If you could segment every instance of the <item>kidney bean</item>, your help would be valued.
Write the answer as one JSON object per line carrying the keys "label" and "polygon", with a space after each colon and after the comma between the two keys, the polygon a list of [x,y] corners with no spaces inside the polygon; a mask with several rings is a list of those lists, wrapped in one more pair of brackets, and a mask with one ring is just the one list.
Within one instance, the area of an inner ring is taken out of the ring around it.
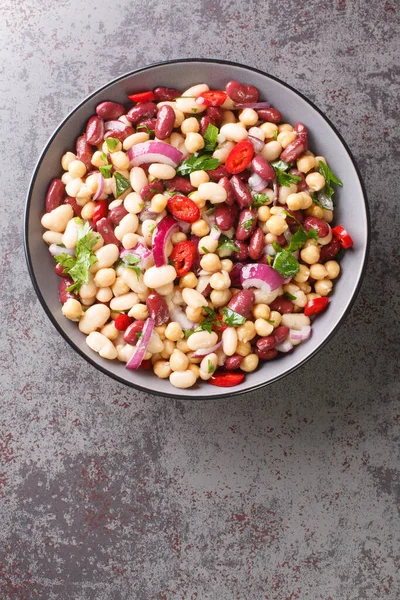
{"label": "kidney bean", "polygon": [[284,149],[280,156],[280,159],[288,163],[292,162],[301,156],[307,149],[307,144],[302,139],[298,137]]}
{"label": "kidney bean", "polygon": [[282,121],[282,114],[277,109],[273,108],[269,107],[271,108],[266,108],[257,110],[258,115],[261,120],[278,124]]}
{"label": "kidney bean", "polygon": [[267,181],[271,181],[276,178],[275,172],[271,165],[260,155],[257,155],[252,159],[251,164],[252,170],[257,174],[263,179]]}
{"label": "kidney bean", "polygon": [[231,356],[226,358],[224,365],[225,368],[230,371],[239,369],[243,359],[243,357],[237,354],[235,354]]}
{"label": "kidney bean", "polygon": [[285,246],[287,243],[287,241],[284,235],[282,234],[280,234],[277,238],[276,243],[280,246]]}
{"label": "kidney bean", "polygon": [[251,194],[249,190],[241,179],[238,175],[233,175],[229,180],[234,194],[237,202],[240,208],[244,208],[250,206],[253,200]]}
{"label": "kidney bean", "polygon": [[85,134],[87,142],[92,145],[97,145],[103,141],[105,132],[104,127],[104,120],[96,115],[91,117],[88,121]]}
{"label": "kidney bean", "polygon": [[225,201],[225,205],[231,206],[235,204],[235,195],[234,195],[232,187],[230,185],[228,177],[224,176],[218,180],[218,184],[222,186],[225,190],[227,193],[227,197]]}
{"label": "kidney bean", "polygon": [[250,290],[241,290],[234,295],[231,299],[228,304],[228,308],[237,313],[248,319],[250,318],[255,299],[254,293]]}
{"label": "kidney bean", "polygon": [[157,107],[155,103],[151,102],[144,102],[137,105],[129,110],[126,116],[129,121],[133,123],[137,123],[142,120],[146,118],[150,118],[154,116],[157,112]]}
{"label": "kidney bean", "polygon": [[168,308],[165,299],[161,295],[154,291],[149,294],[146,301],[146,305],[149,312],[150,317],[154,319],[155,323],[155,326],[159,326],[163,324],[168,322],[170,319],[169,309]]}
{"label": "kidney bean", "polygon": [[275,338],[276,344],[277,345],[281,343],[288,337],[289,333],[289,328],[286,326],[280,326],[274,329],[273,336]]}
{"label": "kidney bean", "polygon": [[297,134],[297,137],[301,139],[304,143],[307,151],[308,149],[308,131],[306,127],[303,123],[299,122],[297,122],[294,126],[294,130]]}
{"label": "kidney bean", "polygon": [[[233,267],[229,274],[231,281],[231,286],[235,288],[241,288],[242,286],[241,280],[240,277],[241,271],[245,263],[237,262]],[[237,247],[239,243],[244,244],[244,242],[236,242],[235,240],[235,244]]]}
{"label": "kidney bean", "polygon": [[297,186],[297,190],[298,192],[306,190],[308,186],[307,185],[304,174],[301,172],[296,168],[290,168],[289,173],[298,177],[301,177],[301,181],[296,184]]}
{"label": "kidney bean", "polygon": [[249,248],[249,254],[251,259],[256,260],[262,256],[264,248],[264,234],[261,228],[257,227],[252,235],[250,239]]}
{"label": "kidney bean", "polygon": [[163,140],[169,137],[173,129],[175,120],[175,113],[172,107],[168,105],[163,105],[158,111],[156,120],[155,129],[155,136],[160,139]]}
{"label": "kidney bean", "polygon": [[203,137],[208,127],[208,125],[213,124],[211,125],[216,125],[216,124],[213,118],[207,115],[204,115],[200,120],[200,128],[199,132]]}
{"label": "kidney bean", "polygon": [[94,167],[91,162],[93,151],[91,146],[88,142],[85,135],[83,135],[76,139],[76,154],[78,159],[83,162],[88,170]]}
{"label": "kidney bean", "polygon": [[103,237],[105,244],[115,244],[119,247],[122,243],[115,237],[114,230],[112,222],[106,217],[103,218],[96,222],[96,228],[98,232]]}
{"label": "kidney bean", "polygon": [[76,299],[77,299],[77,295],[73,292],[71,291],[67,291],[67,287],[68,288],[74,284],[73,280],[69,277],[65,277],[60,281],[59,288],[59,298],[61,303],[64,304],[69,298]]}
{"label": "kidney bean", "polygon": [[54,268],[54,272],[60,277],[66,278],[70,276],[68,274],[64,269],[64,268],[61,264],[57,263]]}
{"label": "kidney bean", "polygon": [[288,214],[292,215],[294,217],[287,216],[287,221],[289,225],[296,224],[298,223],[296,222],[302,223],[304,219],[303,211],[299,210],[289,210],[285,205],[285,210],[286,210]]}
{"label": "kidney bean", "polygon": [[104,120],[115,120],[125,114],[126,110],[123,104],[118,103],[110,101],[105,101],[97,105],[96,110],[97,115]]}
{"label": "kidney bean", "polygon": [[224,202],[216,206],[215,215],[215,223],[221,230],[225,231],[231,228],[234,224],[237,216],[238,210],[237,205],[230,206]]}
{"label": "kidney bean", "polygon": [[46,208],[46,212],[50,212],[54,209],[61,205],[63,201],[65,189],[65,184],[58,178],[54,178],[48,188],[46,196],[46,203],[45,201]]}
{"label": "kidney bean", "polygon": [[179,90],[172,88],[162,87],[158,87],[153,90],[153,92],[157,101],[158,102],[167,101],[171,101],[175,99],[176,98],[181,96],[181,92]]}
{"label": "kidney bean", "polygon": [[329,233],[330,229],[329,224],[325,221],[317,217],[312,216],[308,216],[304,219],[303,226],[306,231],[308,231],[311,229],[317,229],[319,238],[325,238]]}
{"label": "kidney bean", "polygon": [[206,115],[210,117],[214,122],[217,127],[221,127],[220,126],[222,122],[222,118],[223,114],[222,113],[222,109],[219,107],[207,107],[206,111]]}
{"label": "kidney bean", "polygon": [[147,128],[149,131],[154,132],[156,124],[156,119],[154,118],[148,118],[146,119],[141,120],[136,124],[136,128],[137,132],[147,132]]}
{"label": "kidney bean", "polygon": [[274,311],[278,311],[279,313],[284,314],[292,313],[294,310],[294,306],[293,302],[288,299],[284,298],[281,295],[274,300],[270,303],[270,309]]}
{"label": "kidney bean", "polygon": [[162,182],[160,181],[155,181],[151,183],[144,186],[140,191],[140,195],[142,199],[146,202],[150,202],[154,195],[165,192],[164,191],[164,186]]}
{"label": "kidney bean", "polygon": [[75,216],[76,216],[80,217],[81,215],[82,208],[77,202],[76,198],[71,197],[67,195],[64,201],[64,204],[69,204],[73,209]]}
{"label": "kidney bean", "polygon": [[124,206],[123,204],[120,205],[111,209],[108,213],[108,218],[114,225],[118,225],[122,219],[122,218],[128,214],[128,212]]}
{"label": "kidney bean", "polygon": [[144,320],[137,320],[130,324],[127,328],[124,333],[123,338],[125,342],[131,345],[136,345],[138,338],[138,333],[142,332],[145,322]]}
{"label": "kidney bean", "polygon": [[242,241],[248,239],[252,234],[257,226],[257,214],[258,214],[256,209],[251,209],[245,208],[240,212],[238,224],[235,235],[237,240]]}
{"label": "kidney bean", "polygon": [[235,252],[233,256],[230,258],[232,258],[240,262],[244,261],[248,258],[249,254],[249,250],[248,246],[245,242],[240,240],[234,239],[234,243],[235,245],[239,250],[239,252]]}
{"label": "kidney bean", "polygon": [[121,141],[122,142],[130,135],[134,133],[135,133],[135,131],[133,127],[127,126],[122,131],[117,129],[112,129],[112,128],[108,130],[107,131],[104,136],[104,139],[110,138],[115,138]]}
{"label": "kidney bean", "polygon": [[324,263],[330,260],[334,259],[334,258],[341,248],[340,240],[336,238],[332,238],[332,241],[328,244],[321,247],[320,259],[319,263]]}
{"label": "kidney bean", "polygon": [[229,97],[235,102],[240,103],[253,103],[258,101],[259,97],[259,92],[257,88],[251,85],[245,85],[233,80],[226,83],[226,92]]}
{"label": "kidney bean", "polygon": [[255,352],[261,361],[262,360],[271,360],[275,358],[278,354],[278,350],[274,349],[263,351],[262,351],[257,348],[256,348]]}
{"label": "kidney bean", "polygon": [[165,181],[165,185],[168,190],[181,192],[183,194],[188,194],[195,190],[194,186],[191,185],[190,181],[181,176],[177,176],[173,178]]}
{"label": "kidney bean", "polygon": [[207,172],[211,180],[214,181],[218,182],[222,177],[226,177],[230,176],[224,165],[220,165],[220,166],[213,170],[208,170]]}
{"label": "kidney bean", "polygon": [[256,348],[263,352],[265,352],[274,349],[278,342],[277,343],[276,339],[274,335],[270,335],[268,336],[262,337],[256,341]]}

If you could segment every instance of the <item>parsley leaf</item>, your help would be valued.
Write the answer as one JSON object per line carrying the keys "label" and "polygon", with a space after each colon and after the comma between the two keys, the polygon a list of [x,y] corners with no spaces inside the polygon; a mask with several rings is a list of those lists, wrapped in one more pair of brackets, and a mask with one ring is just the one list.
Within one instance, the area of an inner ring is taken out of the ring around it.
{"label": "parsley leaf", "polygon": [[149,135],[153,134],[154,132],[154,130],[152,130],[146,125],[140,125],[136,127],[136,129],[137,131],[142,130]]}
{"label": "parsley leaf", "polygon": [[205,247],[206,246],[201,246],[201,250],[205,253],[203,254],[207,254],[210,253],[210,250]]}
{"label": "parsley leaf", "polygon": [[66,290],[68,291],[78,291],[83,284],[89,284],[89,270],[98,260],[93,252],[93,248],[97,242],[98,236],[93,236],[93,231],[87,222],[78,230],[78,240],[76,246],[75,257],[71,256],[65,253],[55,256],[56,261],[64,267],[64,269],[75,283]]}
{"label": "parsley leaf", "polygon": [[252,207],[257,208],[263,206],[272,202],[272,198],[265,194],[259,193],[253,193],[253,201],[251,205]]}
{"label": "parsley leaf", "polygon": [[286,298],[292,301],[293,301],[297,299],[297,297],[293,295],[288,292],[285,293]]}
{"label": "parsley leaf", "polygon": [[118,198],[128,190],[131,186],[130,181],[124,177],[121,173],[115,171],[114,176],[116,183],[116,198]]}
{"label": "parsley leaf", "polygon": [[208,361],[208,373],[211,374],[215,371],[215,368],[211,360],[209,358]]}
{"label": "parsley leaf", "polygon": [[180,164],[176,170],[177,174],[183,176],[188,175],[194,171],[203,170],[212,170],[216,169],[219,165],[219,160],[215,158],[208,154],[205,154],[198,156],[194,154],[192,156],[180,163]]}
{"label": "parsley leaf", "polygon": [[105,140],[107,147],[110,152],[114,151],[118,145],[119,141],[117,138],[109,137],[110,138],[106,138]]}
{"label": "parsley leaf", "polygon": [[243,223],[242,226],[247,232],[249,232],[251,228],[256,217],[253,217]]}
{"label": "parsley leaf", "polygon": [[319,161],[317,170],[325,179],[325,185],[323,189],[317,194],[318,201],[322,207],[329,210],[333,210],[333,204],[332,197],[334,193],[334,190],[331,184],[332,183],[336,185],[343,186],[342,182],[338,179],[327,165],[323,161]]}
{"label": "parsley leaf", "polygon": [[191,334],[202,331],[207,331],[211,333],[214,325],[220,326],[222,325],[216,312],[208,307],[206,307],[202,310],[208,315],[199,325],[199,326],[192,330],[184,330],[184,338],[188,338]]}
{"label": "parsley leaf", "polygon": [[111,177],[111,170],[113,166],[114,165],[108,164],[107,165],[101,166],[99,166],[99,170],[105,179],[110,179]]}
{"label": "parsley leaf", "polygon": [[222,308],[223,317],[223,321],[229,326],[239,326],[245,323],[246,319],[245,317],[227,307]]}
{"label": "parsley leaf", "polygon": [[299,270],[299,263],[290,251],[286,249],[276,254],[273,265],[273,268],[279,272],[283,277],[287,277],[291,276],[296,275]]}
{"label": "parsley leaf", "polygon": [[278,185],[283,186],[289,187],[293,183],[295,184],[300,182],[303,179],[299,176],[293,175],[287,172],[291,166],[283,160],[279,160],[271,163],[271,165],[274,169],[276,176]]}
{"label": "parsley leaf", "polygon": [[139,267],[137,266],[140,261],[140,257],[137,256],[133,254],[125,254],[122,260],[125,267],[131,269],[135,272],[138,279],[139,281],[141,273],[141,272]]}
{"label": "parsley leaf", "polygon": [[278,134],[278,130],[275,130],[273,136],[273,138],[276,142],[277,140]]}
{"label": "parsley leaf", "polygon": [[230,250],[235,252],[239,252],[241,250],[235,246],[233,241],[230,238],[223,234],[221,234],[219,238],[217,250]]}
{"label": "parsley leaf", "polygon": [[318,239],[318,233],[316,229],[312,229],[306,232],[304,229],[298,229],[292,236],[289,243],[288,251],[293,252],[302,248],[307,240],[311,238],[314,239]]}
{"label": "parsley leaf", "polygon": [[218,128],[214,125],[210,123],[207,128],[203,136],[205,143],[203,150],[205,152],[212,152],[215,150],[217,143],[217,137],[219,132]]}

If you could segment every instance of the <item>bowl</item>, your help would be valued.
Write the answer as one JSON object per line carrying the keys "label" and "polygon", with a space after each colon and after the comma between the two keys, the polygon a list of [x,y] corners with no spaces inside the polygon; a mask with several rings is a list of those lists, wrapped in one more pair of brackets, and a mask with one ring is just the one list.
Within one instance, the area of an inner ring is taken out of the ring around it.
{"label": "bowl", "polygon": [[[29,270],[36,293],[46,313],[56,328],[75,351],[96,368],[120,382],[146,392],[179,399],[206,399],[229,397],[258,389],[287,375],[313,357],[330,339],[351,308],[361,284],[368,252],[369,220],[366,194],[357,166],[344,140],[328,118],[308,99],[289,85],[272,76],[253,68],[228,61],[197,59],[183,59],[155,64],[130,72],[106,84],[82,101],[59,125],[46,145],[35,167],[27,196],[25,218],[25,250]],[[58,297],[58,278],[53,271],[54,263],[42,238],[43,231],[40,220],[44,210],[44,198],[51,179],[60,174],[60,157],[74,146],[74,142],[84,129],[88,118],[93,114],[98,103],[109,100],[125,103],[128,94],[159,86],[174,87],[184,90],[199,82],[205,82],[213,89],[223,89],[229,79],[256,86],[260,90],[261,98],[268,101],[283,113],[283,121],[291,123],[304,122],[309,129],[310,147],[327,157],[331,168],[343,182],[343,188],[338,189],[336,196],[335,222],[348,226],[354,241],[354,247],[346,252],[341,262],[342,272],[335,285],[329,309],[313,322],[313,337],[278,360],[261,364],[257,371],[247,374],[244,382],[237,387],[219,388],[200,381],[191,389],[176,389],[167,380],[158,378],[150,371],[126,369],[123,363],[104,359],[90,349],[76,324],[63,317]]]}

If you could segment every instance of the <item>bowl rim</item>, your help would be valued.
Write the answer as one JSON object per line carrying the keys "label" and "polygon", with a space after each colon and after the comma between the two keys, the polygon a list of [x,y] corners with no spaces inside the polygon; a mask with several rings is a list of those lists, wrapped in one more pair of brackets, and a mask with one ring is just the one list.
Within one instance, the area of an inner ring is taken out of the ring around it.
{"label": "bowl rim", "polygon": [[[259,69],[234,61],[222,60],[215,58],[198,58],[194,57],[155,62],[125,73],[109,81],[95,90],[75,106],[62,120],[50,136],[37,161],[30,179],[26,198],[24,216],[24,251],[29,274],[36,294],[46,314],[56,329],[72,348],[88,363],[107,376],[127,386],[148,394],[176,400],[189,400],[193,401],[206,400],[212,401],[250,393],[263,388],[285,377],[302,366],[320,351],[333,337],[337,332],[352,308],[358,296],[366,272],[370,248],[371,225],[369,205],[365,185],[358,166],[348,145],[336,127],[318,106],[306,96],[291,85],[277,77]],[[84,353],[69,337],[59,325],[49,308],[43,296],[35,276],[29,244],[28,228],[31,203],[33,189],[40,166],[51,144],[58,133],[75,112],[100,92],[112,85],[132,75],[157,67],[174,64],[194,63],[193,62],[224,65],[239,67],[259,74],[275,81],[296,94],[311,106],[327,123],[337,136],[345,149],[352,163],[360,183],[365,205],[367,227],[365,253],[362,268],[357,286],[349,303],[336,325],[325,339],[314,350],[298,363],[283,373],[278,375],[267,381],[259,383],[245,389],[229,388],[228,391],[210,396],[205,395],[198,398],[181,394],[174,394],[151,390],[136,383],[126,380],[111,372]]]}

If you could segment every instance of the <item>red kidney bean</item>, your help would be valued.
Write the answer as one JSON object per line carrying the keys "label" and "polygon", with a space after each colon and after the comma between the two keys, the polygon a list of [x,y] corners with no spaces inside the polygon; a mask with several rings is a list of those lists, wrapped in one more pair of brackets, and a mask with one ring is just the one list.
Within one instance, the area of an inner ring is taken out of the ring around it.
{"label": "red kidney bean", "polygon": [[64,204],[69,204],[73,209],[75,216],[76,216],[80,217],[81,215],[82,208],[77,202],[76,198],[71,197],[67,195],[64,201]]}
{"label": "red kidney bean", "polygon": [[200,119],[200,127],[199,132],[203,137],[207,129],[210,124],[215,125],[216,125],[215,121],[210,116],[206,115]]}
{"label": "red kidney bean", "polygon": [[249,254],[249,250],[248,246],[245,242],[240,240],[234,239],[234,243],[235,245],[239,250],[239,252],[234,252],[236,253],[231,257],[240,262],[244,261],[248,258]]}
{"label": "red kidney bean", "polygon": [[110,101],[105,101],[97,105],[96,110],[96,114],[104,120],[115,120],[125,114],[126,110],[123,104],[118,103]]}
{"label": "red kidney bean", "polygon": [[281,234],[277,236],[277,238],[276,243],[280,246],[285,246],[287,243],[287,241],[284,235],[282,234]]}
{"label": "red kidney bean", "polygon": [[264,234],[261,228],[257,227],[252,235],[250,239],[249,248],[249,254],[251,259],[256,260],[262,256],[264,248]]}
{"label": "red kidney bean", "polygon": [[171,101],[175,99],[176,98],[181,96],[181,92],[179,90],[172,88],[162,87],[158,87],[153,90],[153,92],[158,103],[159,102],[166,101]]}
{"label": "red kidney bean", "polygon": [[240,366],[243,360],[243,357],[237,354],[235,354],[231,356],[226,358],[224,365],[225,368],[230,371],[239,369]]}
{"label": "red kidney bean", "polygon": [[206,115],[210,117],[214,122],[217,127],[221,127],[220,126],[222,122],[222,118],[223,114],[222,113],[222,109],[219,107],[207,107],[206,111]]}
{"label": "red kidney bean", "polygon": [[307,144],[302,139],[298,137],[284,149],[280,156],[280,159],[288,163],[292,162],[301,156],[307,149]]}
{"label": "red kidney bean", "polygon": [[105,132],[103,119],[102,119],[96,115],[91,117],[88,122],[86,127],[86,131],[85,133],[87,142],[92,145],[97,145],[103,141]]}
{"label": "red kidney bean", "polygon": [[146,305],[149,312],[150,317],[154,319],[156,327],[166,323],[170,320],[170,314],[165,299],[161,295],[154,291],[149,294],[146,301]]}
{"label": "red kidney bean", "polygon": [[144,102],[135,106],[129,110],[126,116],[129,121],[133,123],[137,123],[142,120],[146,118],[150,118],[154,116],[157,112],[157,107],[155,103],[151,102]]}
{"label": "red kidney bean", "polygon": [[[229,274],[231,281],[231,286],[235,288],[241,288],[242,286],[240,277],[241,271],[245,263],[237,262],[233,267]],[[234,242],[237,247],[239,243],[243,243],[244,244],[243,242]]]}
{"label": "red kidney bean", "polygon": [[262,351],[257,348],[256,348],[255,352],[260,359],[261,360],[270,360],[274,359],[278,355],[278,351],[274,349],[263,351]]}
{"label": "red kidney bean", "polygon": [[301,181],[296,184],[297,186],[297,190],[298,192],[306,190],[308,186],[306,182],[305,175],[296,168],[290,168],[289,173],[296,176],[301,178]]}
{"label": "red kidney bean", "polygon": [[285,205],[285,210],[286,210],[288,214],[292,215],[294,217],[287,216],[287,221],[289,225],[296,224],[298,223],[296,222],[302,223],[304,219],[303,211],[299,210],[289,210]]}
{"label": "red kidney bean", "polygon": [[236,239],[242,241],[248,239],[253,233],[257,226],[257,216],[258,214],[256,209],[245,208],[241,211],[235,235]]}
{"label": "red kidney bean", "polygon": [[273,108],[269,107],[271,108],[266,108],[257,110],[258,115],[261,120],[278,124],[282,121],[282,114],[277,109]]}
{"label": "red kidney bean", "polygon": [[103,217],[103,218],[96,222],[96,226],[97,232],[101,235],[104,240],[105,244],[115,244],[119,247],[122,243],[116,238],[112,222],[107,217]]}
{"label": "red kidney bean", "polygon": [[163,105],[158,111],[156,120],[155,129],[155,136],[160,139],[163,140],[169,137],[173,129],[175,120],[175,113],[172,107],[168,105]]}
{"label": "red kidney bean", "polygon": [[288,299],[284,298],[281,295],[274,300],[270,303],[270,309],[274,311],[278,311],[279,313],[284,314],[292,313],[294,310],[294,306],[293,302]]}
{"label": "red kidney bean", "polygon": [[188,194],[194,191],[195,189],[188,180],[183,177],[179,176],[175,176],[174,178],[165,181],[165,185],[168,190],[181,192],[183,194]]}
{"label": "red kidney bean", "polygon": [[257,155],[252,159],[251,164],[252,170],[257,174],[263,179],[267,181],[271,181],[276,178],[275,172],[271,165],[260,155]]}
{"label": "red kidney bean", "polygon": [[225,190],[227,193],[227,198],[224,202],[229,206],[231,206],[235,204],[235,195],[234,195],[232,187],[230,185],[228,177],[224,176],[218,180],[218,184],[222,186]]}
{"label": "red kidney bean", "polygon": [[313,216],[308,216],[304,219],[303,226],[306,231],[308,231],[311,229],[317,229],[319,238],[324,238],[329,234],[330,228],[329,224],[325,221],[317,217]]}
{"label": "red kidney bean", "polygon": [[145,322],[144,320],[137,320],[130,324],[127,328],[124,333],[123,338],[125,342],[131,345],[136,345],[138,338],[138,333],[142,332]]}
{"label": "red kidney bean", "polygon": [[254,293],[250,290],[241,290],[234,295],[229,302],[227,306],[233,311],[241,315],[247,319],[249,319],[251,315],[252,309],[255,301],[255,297]]}
{"label": "red kidney bean", "polygon": [[256,345],[257,349],[258,349],[263,352],[265,352],[274,349],[278,342],[276,340],[274,335],[268,335],[270,336],[261,337],[261,338],[257,340]]}
{"label": "red kidney bean", "polygon": [[140,120],[136,125],[136,131],[139,132],[147,132],[147,128],[150,132],[154,132],[156,124],[156,119],[154,118],[148,118],[146,119]]}
{"label": "red kidney bean", "polygon": [[294,126],[294,130],[297,134],[297,137],[301,139],[304,143],[307,151],[308,149],[308,131],[306,127],[303,123],[299,122],[297,122]]}
{"label": "red kidney bean", "polygon": [[61,205],[63,201],[65,189],[65,184],[59,178],[55,178],[51,183],[48,188],[46,196],[46,212],[49,212]]}
{"label": "red kidney bean", "polygon": [[83,135],[76,139],[76,153],[78,160],[82,161],[85,165],[88,170],[93,168],[91,161],[93,155],[93,151],[91,146],[88,142],[85,135]]}
{"label": "red kidney bean", "polygon": [[140,191],[140,195],[142,199],[146,202],[150,202],[154,195],[165,192],[164,191],[164,186],[162,182],[160,181],[155,181],[151,183],[144,186]]}
{"label": "red kidney bean", "polygon": [[74,284],[73,280],[69,277],[65,277],[60,281],[59,288],[59,298],[61,303],[63,304],[70,298],[77,299],[77,295],[73,292],[71,291],[67,291],[67,287],[68,288]]}
{"label": "red kidney bean", "polygon": [[124,130],[110,129],[106,131],[104,138],[106,139],[111,137],[120,140],[121,142],[125,140],[127,137],[135,132],[134,128],[129,126],[126,126]]}
{"label": "red kidney bean", "polygon": [[321,247],[320,259],[319,262],[324,263],[330,260],[334,259],[334,258],[341,248],[340,241],[336,238],[332,238],[332,241],[328,244]]}
{"label": "red kidney bean", "polygon": [[244,208],[250,206],[253,200],[250,192],[243,181],[237,175],[233,175],[230,179],[230,184],[234,193],[237,202],[240,208]]}
{"label": "red kidney bean", "polygon": [[226,177],[230,176],[224,165],[220,165],[220,166],[213,170],[208,170],[207,172],[211,180],[214,181],[218,182],[222,177]]}
{"label": "red kidney bean", "polygon": [[59,263],[57,264],[56,264],[54,268],[54,272],[60,277],[66,278],[69,277],[68,273],[65,271],[63,266]]}
{"label": "red kidney bean", "polygon": [[226,92],[229,97],[235,102],[240,103],[253,103],[258,101],[259,97],[259,92],[257,88],[251,85],[245,85],[233,80],[226,83]]}
{"label": "red kidney bean", "polygon": [[289,328],[286,326],[280,326],[274,329],[273,336],[275,338],[276,344],[277,345],[281,343],[288,337],[289,333]]}
{"label": "red kidney bean", "polygon": [[215,211],[215,223],[221,230],[225,231],[231,228],[234,224],[237,216],[238,210],[237,205],[230,206],[224,202],[225,203],[218,204]]}
{"label": "red kidney bean", "polygon": [[118,225],[122,219],[122,218],[128,214],[128,212],[124,206],[123,204],[120,205],[111,209],[108,213],[108,218],[114,225]]}

